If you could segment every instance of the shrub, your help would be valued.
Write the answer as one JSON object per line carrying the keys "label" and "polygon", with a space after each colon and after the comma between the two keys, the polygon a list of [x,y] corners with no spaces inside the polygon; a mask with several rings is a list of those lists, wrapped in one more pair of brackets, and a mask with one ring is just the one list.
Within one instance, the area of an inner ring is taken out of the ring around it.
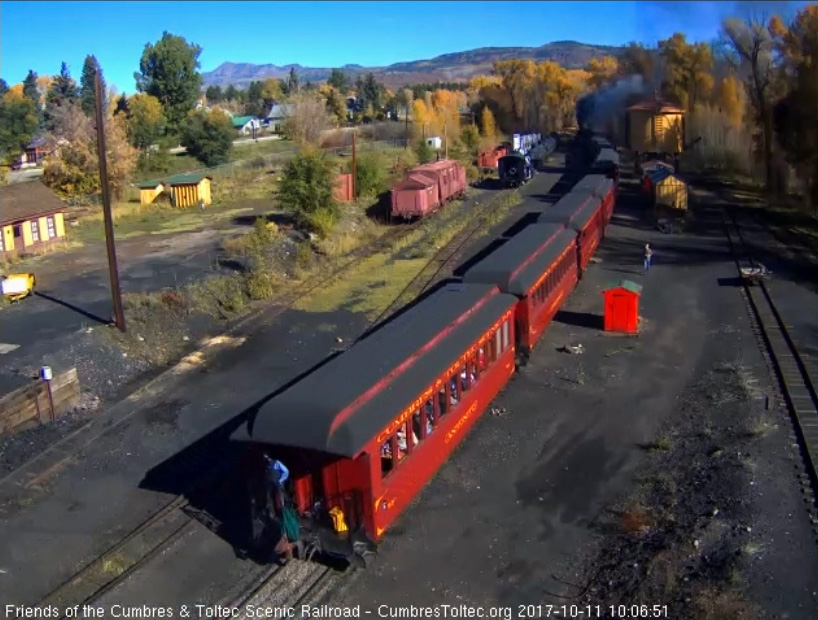
{"label": "shrub", "polygon": [[423,139],[422,139],[417,142],[414,150],[420,164],[430,163],[435,157],[434,149]]}
{"label": "shrub", "polygon": [[190,112],[182,127],[180,143],[187,149],[189,154],[207,166],[214,166],[228,162],[236,132],[228,116],[220,111],[207,112],[202,110],[195,110]]}
{"label": "shrub", "polygon": [[305,223],[311,232],[315,233],[324,240],[331,233],[338,220],[337,211],[329,209],[319,209],[319,210],[306,216]]}
{"label": "shrub", "polygon": [[337,214],[337,207],[333,195],[335,179],[335,171],[333,166],[321,152],[307,150],[289,161],[283,171],[277,193],[277,197],[281,205],[295,216],[300,222],[305,222],[308,216],[320,210],[326,210]]}
{"label": "shrub", "polygon": [[246,281],[247,291],[251,300],[261,300],[268,299],[273,296],[274,288],[272,278],[270,274],[257,270],[253,270],[247,276]]}
{"label": "shrub", "polygon": [[369,153],[361,156],[356,164],[356,197],[378,195],[383,190],[386,176],[376,155]]}

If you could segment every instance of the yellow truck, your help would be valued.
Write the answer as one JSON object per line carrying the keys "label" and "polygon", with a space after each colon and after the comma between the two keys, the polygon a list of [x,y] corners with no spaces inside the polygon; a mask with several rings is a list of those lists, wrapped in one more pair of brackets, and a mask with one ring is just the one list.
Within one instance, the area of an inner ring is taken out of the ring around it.
{"label": "yellow truck", "polygon": [[0,275],[0,291],[3,297],[7,301],[17,301],[33,294],[36,283],[36,278],[34,274],[30,273],[17,273],[19,274]]}

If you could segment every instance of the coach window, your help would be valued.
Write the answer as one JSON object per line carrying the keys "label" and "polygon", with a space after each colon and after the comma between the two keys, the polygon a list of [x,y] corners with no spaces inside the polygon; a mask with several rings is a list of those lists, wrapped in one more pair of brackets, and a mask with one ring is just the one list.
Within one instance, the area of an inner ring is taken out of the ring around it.
{"label": "coach window", "polygon": [[456,407],[460,399],[460,387],[459,383],[460,379],[459,374],[457,372],[449,378],[450,402],[452,407]]}
{"label": "coach window", "polygon": [[[473,377],[473,381],[476,382],[478,381],[482,372],[482,367],[481,367],[479,354],[474,354],[471,359],[471,373]],[[482,349],[479,350],[482,352]]]}
{"label": "coach window", "polygon": [[485,367],[488,368],[491,366],[495,358],[493,351],[494,341],[494,337],[492,333],[490,333],[487,339],[483,342],[483,347],[485,351]]}
{"label": "coach window", "polygon": [[463,392],[469,391],[471,384],[470,377],[468,373],[468,369],[466,365],[462,365],[460,369],[459,375],[461,387]]}
{"label": "coach window", "polygon": [[423,422],[423,430],[424,432],[423,437],[428,436],[433,431],[436,424],[436,416],[434,400],[431,397],[426,403],[424,407],[426,416],[422,417]]}
{"label": "coach window", "polygon": [[502,328],[498,328],[498,329],[495,335],[496,351],[496,355],[499,356],[503,352],[502,341]]}
{"label": "coach window", "polygon": [[438,392],[438,413],[441,417],[445,416],[448,412],[448,397],[447,392],[448,382],[445,382]]}
{"label": "coach window", "polygon": [[381,467],[382,477],[386,477],[394,468],[392,437],[390,437],[381,445]]}
{"label": "coach window", "polygon": [[415,436],[416,437],[421,440],[425,437],[425,431],[423,421],[424,416],[422,414],[420,408],[413,413],[411,427],[412,425],[412,430]]}
{"label": "coach window", "polygon": [[503,351],[508,350],[510,342],[509,331],[509,322],[507,319],[503,324]]}

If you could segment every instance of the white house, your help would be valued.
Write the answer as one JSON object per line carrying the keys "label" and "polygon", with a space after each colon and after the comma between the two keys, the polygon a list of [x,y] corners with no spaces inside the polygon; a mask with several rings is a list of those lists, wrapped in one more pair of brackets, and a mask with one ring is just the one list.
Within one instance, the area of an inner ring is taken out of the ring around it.
{"label": "white house", "polygon": [[280,133],[282,124],[287,117],[291,115],[294,110],[294,104],[285,104],[273,104],[263,123],[265,127],[270,127],[275,133]]}
{"label": "white house", "polygon": [[432,137],[426,138],[426,143],[431,147],[436,150],[442,149],[442,139],[436,135]]}

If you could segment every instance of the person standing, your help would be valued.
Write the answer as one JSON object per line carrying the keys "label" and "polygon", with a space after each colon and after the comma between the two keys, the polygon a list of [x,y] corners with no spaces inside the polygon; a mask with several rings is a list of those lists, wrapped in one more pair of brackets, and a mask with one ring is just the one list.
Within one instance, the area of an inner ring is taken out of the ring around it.
{"label": "person standing", "polygon": [[653,252],[650,243],[646,243],[644,250],[644,274],[646,275],[650,270]]}

